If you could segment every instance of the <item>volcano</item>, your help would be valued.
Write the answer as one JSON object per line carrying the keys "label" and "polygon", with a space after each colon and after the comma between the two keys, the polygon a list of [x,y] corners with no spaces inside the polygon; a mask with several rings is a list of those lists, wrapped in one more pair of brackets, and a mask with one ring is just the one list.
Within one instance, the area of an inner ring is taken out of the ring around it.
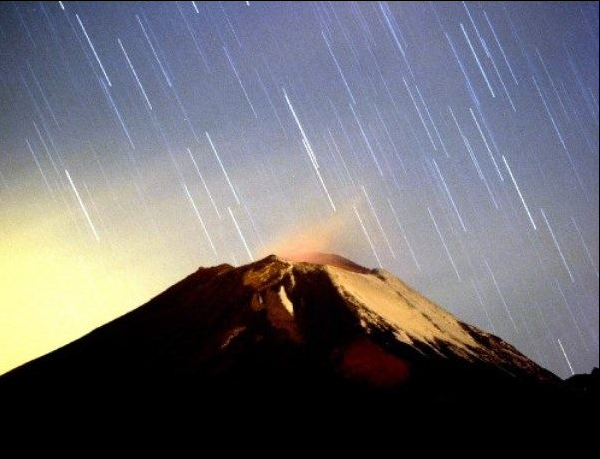
{"label": "volcano", "polygon": [[317,409],[321,412],[333,412],[339,408],[396,410],[435,409],[439,413],[457,411],[476,414],[482,405],[493,411],[506,412],[516,409],[531,413],[551,400],[554,406],[567,400],[561,380],[499,338],[459,320],[383,269],[370,270],[334,254],[307,254],[286,258],[273,255],[239,268],[225,264],[201,268],[144,305],[57,350],[0,376],[0,398],[7,403],[25,403],[32,400],[52,400],[62,405],[101,409],[132,404],[181,406],[236,410],[249,405],[279,412]]}

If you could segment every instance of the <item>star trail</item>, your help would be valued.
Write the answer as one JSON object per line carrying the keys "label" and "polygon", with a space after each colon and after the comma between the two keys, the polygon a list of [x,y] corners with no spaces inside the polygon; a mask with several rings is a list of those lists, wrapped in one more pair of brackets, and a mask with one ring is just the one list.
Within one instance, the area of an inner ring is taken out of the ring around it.
{"label": "star trail", "polygon": [[598,367],[598,184],[598,2],[1,2],[0,13],[0,373],[71,340],[138,305],[201,266],[246,263],[271,253],[301,248],[339,253],[361,264],[390,271],[462,319],[501,336],[537,362],[563,377]]}

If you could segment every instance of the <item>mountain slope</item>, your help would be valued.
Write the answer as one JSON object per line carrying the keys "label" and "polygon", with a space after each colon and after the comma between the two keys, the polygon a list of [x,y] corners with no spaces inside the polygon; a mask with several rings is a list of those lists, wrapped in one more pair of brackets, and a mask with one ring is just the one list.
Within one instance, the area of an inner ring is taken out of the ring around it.
{"label": "mountain slope", "polygon": [[475,409],[481,402],[501,408],[527,398],[530,404],[553,391],[560,381],[499,338],[457,320],[386,271],[366,269],[335,255],[310,256],[311,263],[284,259],[274,256],[237,268],[227,265],[199,269],[146,304],[62,348],[10,372],[0,378],[0,397],[15,400],[55,398],[63,403],[106,403],[174,399],[203,406],[253,402],[278,409],[282,399],[287,407],[362,404],[372,406],[443,406]]}

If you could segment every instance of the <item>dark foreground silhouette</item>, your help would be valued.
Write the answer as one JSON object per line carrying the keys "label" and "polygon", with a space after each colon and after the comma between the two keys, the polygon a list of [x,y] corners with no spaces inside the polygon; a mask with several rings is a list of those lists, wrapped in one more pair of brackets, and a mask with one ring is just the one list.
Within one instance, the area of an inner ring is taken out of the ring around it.
{"label": "dark foreground silhouette", "polygon": [[329,421],[372,424],[375,420],[398,423],[424,418],[438,428],[468,417],[472,425],[498,423],[511,430],[530,422],[571,423],[595,415],[599,372],[564,381],[543,369],[501,339],[461,322],[383,270],[369,270],[335,255],[312,256],[309,263],[282,259],[274,256],[237,268],[227,265],[199,269],[146,304],[55,351],[0,376],[0,402],[5,414],[11,411],[34,416],[56,412],[74,414],[76,419],[124,418],[169,421],[174,413],[184,412],[196,419],[256,419],[267,415],[274,423],[309,418],[311,423]]}

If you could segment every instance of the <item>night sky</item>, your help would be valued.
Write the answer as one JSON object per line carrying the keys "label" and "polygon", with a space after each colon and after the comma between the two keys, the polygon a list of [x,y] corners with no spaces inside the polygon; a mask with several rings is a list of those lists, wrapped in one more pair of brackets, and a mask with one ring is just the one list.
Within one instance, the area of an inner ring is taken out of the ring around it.
{"label": "night sky", "polygon": [[384,267],[462,319],[501,336],[537,362],[563,377],[598,366],[598,139],[598,3],[395,2],[1,2],[0,7],[0,373],[63,344],[142,303],[197,268],[222,263],[243,264],[272,252],[286,253],[301,249],[336,252],[368,267]]}

